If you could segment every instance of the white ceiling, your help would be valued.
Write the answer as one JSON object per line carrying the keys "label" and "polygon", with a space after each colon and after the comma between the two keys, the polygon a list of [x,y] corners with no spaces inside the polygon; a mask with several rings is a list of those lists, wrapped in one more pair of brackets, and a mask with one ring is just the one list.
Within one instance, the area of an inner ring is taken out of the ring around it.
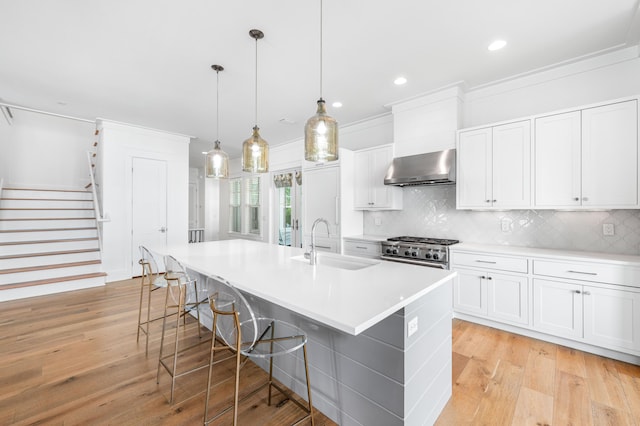
{"label": "white ceiling", "polygon": [[[190,135],[199,138],[191,147],[193,164],[202,160],[201,151],[210,149],[216,134],[215,73],[209,66],[220,63],[226,69],[220,75],[220,139],[223,147],[232,157],[238,155],[242,141],[250,136],[254,121],[255,42],[247,32],[256,27],[266,34],[258,43],[259,71],[258,123],[263,137],[273,146],[301,138],[306,119],[314,114],[319,91],[319,0],[0,0],[0,100],[48,111],[93,119],[99,117]],[[640,37],[640,0],[393,0],[324,0],[324,94],[331,114],[343,125],[390,111],[385,105],[462,81],[469,88],[600,51],[613,50],[637,44]],[[508,45],[501,51],[489,52],[486,47],[495,38],[507,39]],[[405,86],[395,86],[392,81],[401,74],[409,80]],[[345,105],[339,110],[329,105],[338,99]]]}

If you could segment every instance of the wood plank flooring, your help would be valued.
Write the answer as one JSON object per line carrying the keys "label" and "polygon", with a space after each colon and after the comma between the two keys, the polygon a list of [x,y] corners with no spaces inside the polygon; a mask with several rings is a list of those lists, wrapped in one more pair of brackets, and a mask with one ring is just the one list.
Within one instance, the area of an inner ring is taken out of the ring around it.
{"label": "wood plank flooring", "polygon": [[459,320],[453,320],[453,395],[438,420],[437,425],[563,425],[587,426],[592,425],[623,425],[640,426],[640,367],[534,339]]}
{"label": "wood plank flooring", "polygon": [[[178,383],[177,396],[196,395],[181,403],[168,405],[168,374],[161,374],[160,386],[156,384],[156,375],[160,321],[152,324],[149,345],[149,357],[145,356],[144,337],[136,344],[136,330],[139,290],[139,280],[127,280],[96,288],[47,296],[0,303],[0,425],[26,425],[31,424],[64,425],[108,424],[119,425],[193,425],[202,423],[204,396],[195,390],[204,388],[205,372]],[[585,353],[549,343],[454,319],[453,326],[453,396],[438,420],[437,425],[640,425],[640,367]],[[266,389],[243,403],[239,417],[241,425],[281,425],[299,418],[303,412],[290,401],[279,405],[284,398],[276,393],[276,405],[266,406]],[[265,379],[266,373],[249,363],[243,373],[243,385],[251,386]],[[225,403],[231,383],[227,381],[215,391],[211,403],[215,406]],[[316,424],[320,426],[335,424],[316,411]],[[162,294],[153,294],[155,314],[159,313]],[[215,424],[230,424],[228,414]],[[204,354],[198,352],[192,358],[199,362]],[[221,375],[231,369],[221,368]]]}
{"label": "wood plank flooring", "polygon": [[[139,280],[125,280],[96,288],[0,303],[0,425],[44,424],[49,425],[192,425],[203,424],[204,394],[199,391],[206,387],[206,369],[178,381],[176,397],[184,402],[168,405],[169,375],[162,371],[159,386],[156,382],[161,320],[150,324],[149,356],[145,356],[144,335],[136,344],[136,332],[139,297]],[[303,411],[276,391],[273,392],[275,404],[266,405],[267,392],[266,388],[244,401],[239,414],[241,425],[275,425],[290,424],[304,415]],[[266,372],[249,362],[242,371],[241,384],[252,386],[267,380]],[[224,407],[232,395],[232,382],[228,381],[214,391],[211,404]],[[201,363],[208,355],[208,344],[201,344],[188,360]],[[164,292],[155,292],[153,317],[158,315],[164,302]],[[193,320],[188,333],[182,335],[186,341],[198,341],[196,324]],[[315,424],[321,426],[336,425],[316,410]],[[215,370],[221,379],[232,370],[223,365]],[[230,424],[230,414],[222,417],[214,425]]]}

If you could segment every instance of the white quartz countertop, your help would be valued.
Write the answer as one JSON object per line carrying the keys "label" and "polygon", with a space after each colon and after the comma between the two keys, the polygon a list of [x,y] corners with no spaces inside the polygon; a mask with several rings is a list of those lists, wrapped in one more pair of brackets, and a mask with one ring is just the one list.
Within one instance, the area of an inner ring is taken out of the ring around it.
{"label": "white quartz countertop", "polygon": [[560,261],[564,260],[571,261],[593,261],[632,266],[640,266],[640,256],[619,254],[614,254],[597,252],[575,251],[524,247],[515,246],[491,245],[468,243],[460,243],[450,247],[450,251],[468,251],[508,255],[512,255],[541,258]]}
{"label": "white quartz countertop", "polygon": [[162,251],[151,249],[160,254],[171,254],[188,268],[205,275],[215,275],[223,277],[240,289],[316,321],[353,335],[358,334],[455,277],[456,272],[381,260],[372,266],[357,270],[347,270],[320,264],[312,266],[307,262],[290,259],[305,252],[301,249],[245,240],[224,240],[190,244],[173,245]]}

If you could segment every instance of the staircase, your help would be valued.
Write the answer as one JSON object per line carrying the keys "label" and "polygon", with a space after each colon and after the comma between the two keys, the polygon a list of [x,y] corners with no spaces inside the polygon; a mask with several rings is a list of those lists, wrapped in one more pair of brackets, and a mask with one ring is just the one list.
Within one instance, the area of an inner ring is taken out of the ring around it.
{"label": "staircase", "polygon": [[47,190],[27,188],[1,188],[0,209],[0,301],[10,300],[105,285],[106,275],[102,270],[100,247],[92,192],[83,190]]}

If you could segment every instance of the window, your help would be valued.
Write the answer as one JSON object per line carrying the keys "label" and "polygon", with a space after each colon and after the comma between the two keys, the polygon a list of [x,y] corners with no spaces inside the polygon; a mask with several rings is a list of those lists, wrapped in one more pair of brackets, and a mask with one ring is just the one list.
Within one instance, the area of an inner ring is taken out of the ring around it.
{"label": "window", "polygon": [[247,214],[248,233],[260,235],[260,177],[251,177],[245,179],[245,192],[246,198],[245,202]]}
{"label": "window", "polygon": [[229,179],[229,232],[245,234],[261,235],[261,205],[260,176],[252,176],[250,177]]}
{"label": "window", "polygon": [[242,181],[240,177],[235,179],[230,179],[229,181],[230,191],[229,189],[230,197],[229,230],[231,232],[242,232],[241,225],[241,185]]}

